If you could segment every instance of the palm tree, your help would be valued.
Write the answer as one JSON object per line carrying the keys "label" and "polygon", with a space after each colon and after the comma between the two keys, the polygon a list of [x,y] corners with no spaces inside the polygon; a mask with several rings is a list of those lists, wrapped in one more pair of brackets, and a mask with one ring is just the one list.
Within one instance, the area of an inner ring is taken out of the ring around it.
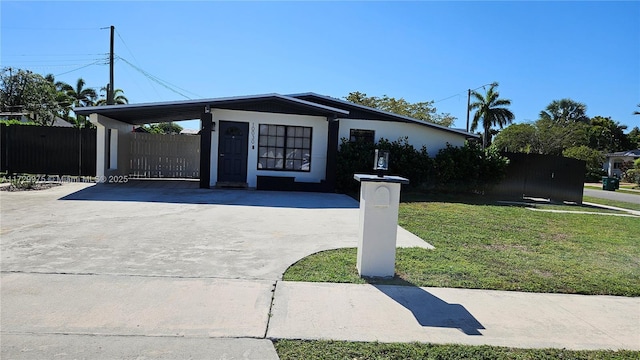
{"label": "palm tree", "polygon": [[576,122],[589,123],[590,119],[586,114],[586,105],[568,98],[552,101],[546,108],[546,109],[540,112],[540,119],[550,120],[561,125],[567,125]]}
{"label": "palm tree", "polygon": [[[636,111],[632,114],[635,115],[640,115],[640,111]],[[640,108],[640,104],[639,104],[636,106]]]}
{"label": "palm tree", "polygon": [[[76,107],[93,106],[97,98],[97,94],[95,90],[91,88],[85,88],[85,81],[81,78],[79,78],[75,88],[68,84],[64,84],[62,88],[73,101],[73,105]],[[86,125],[86,118],[82,115],[82,122],[80,119],[80,115],[77,115],[78,119],[76,121],[76,125],[80,126],[84,124]]]}
{"label": "palm tree", "polygon": [[70,112],[73,104],[73,100],[64,89],[67,84],[61,81],[55,81],[55,78],[53,74],[49,74],[45,76],[45,80],[49,81],[53,85],[55,89],[55,100],[61,108],[58,115],[65,120],[70,120]]}
{"label": "palm tree", "polygon": [[[122,105],[127,104],[129,103],[128,99],[124,96],[124,93],[122,89],[115,89],[113,94],[114,98],[114,104],[117,105]],[[102,106],[107,105],[106,95],[101,95],[101,98],[97,101],[96,105],[98,106]],[[103,87],[99,90],[106,93],[107,89],[107,87]]]}
{"label": "palm tree", "polygon": [[481,120],[483,131],[483,145],[485,148],[491,143],[492,127],[497,125],[501,128],[512,122],[515,116],[507,107],[511,105],[511,100],[507,99],[499,99],[499,93],[494,89],[499,85],[495,81],[486,92],[484,96],[476,91],[470,92],[475,101],[469,105],[469,110],[476,109],[471,126],[472,131],[476,130]]}

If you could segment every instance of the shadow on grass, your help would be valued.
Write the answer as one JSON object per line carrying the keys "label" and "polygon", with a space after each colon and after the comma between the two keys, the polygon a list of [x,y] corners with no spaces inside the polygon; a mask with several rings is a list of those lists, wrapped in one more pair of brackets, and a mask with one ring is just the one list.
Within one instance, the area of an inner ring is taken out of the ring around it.
{"label": "shadow on grass", "polygon": [[421,326],[428,327],[453,328],[460,330],[467,335],[482,336],[481,330],[485,328],[465,307],[459,304],[450,304],[427,291],[411,283],[396,276],[392,279],[370,278],[363,278],[369,283],[381,292],[401,305],[410,311]]}

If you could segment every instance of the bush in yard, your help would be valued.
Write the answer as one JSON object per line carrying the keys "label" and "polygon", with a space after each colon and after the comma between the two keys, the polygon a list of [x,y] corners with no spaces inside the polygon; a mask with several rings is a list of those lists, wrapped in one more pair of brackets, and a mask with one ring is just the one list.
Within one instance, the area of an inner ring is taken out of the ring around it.
{"label": "bush in yard", "polygon": [[634,168],[627,170],[623,173],[623,180],[629,182],[636,183],[639,187],[640,185],[640,158],[634,161]]}
{"label": "bush in yard", "polygon": [[417,150],[408,142],[408,138],[404,137],[392,142],[383,138],[376,143],[360,141],[356,142],[350,142],[346,139],[342,139],[337,161],[337,190],[344,193],[358,192],[359,185],[353,178],[354,173],[373,173],[373,161],[375,148],[390,151],[389,168],[389,174],[403,176],[410,180],[409,189],[422,191],[438,189],[451,192],[468,191],[482,192],[488,187],[499,182],[506,176],[507,158],[502,156],[494,149],[483,150],[480,145],[468,144],[462,147],[454,147],[450,145],[439,151],[435,158],[429,157],[426,147]]}
{"label": "bush in yard", "polygon": [[376,143],[362,141],[350,142],[345,138],[341,139],[341,143],[337,161],[337,190],[341,192],[357,192],[360,184],[352,178],[355,173],[361,173],[368,174],[373,173],[373,165],[375,149],[388,150],[390,154],[389,163],[389,174],[407,177],[411,182],[410,187],[415,188],[427,187],[429,182],[433,177],[433,162],[424,146],[419,151],[408,143],[408,138],[404,137],[392,142],[383,138]]}
{"label": "bush in yard", "polygon": [[506,171],[509,160],[500,154],[496,148],[490,148],[483,150],[479,144],[468,143],[461,147],[455,147],[448,144],[446,148],[440,150],[435,158],[435,166],[437,173],[438,188],[444,191],[460,192],[482,192],[488,188],[500,182],[506,175]]}
{"label": "bush in yard", "polygon": [[0,124],[7,125],[7,126],[14,125],[40,125],[32,121],[23,122],[23,121],[16,119],[9,119],[7,120],[0,120]]}

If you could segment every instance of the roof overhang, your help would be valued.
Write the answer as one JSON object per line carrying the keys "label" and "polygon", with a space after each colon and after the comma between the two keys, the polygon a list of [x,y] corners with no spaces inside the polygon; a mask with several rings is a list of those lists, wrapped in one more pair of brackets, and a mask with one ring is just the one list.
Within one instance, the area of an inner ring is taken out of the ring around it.
{"label": "roof overhang", "polygon": [[205,108],[278,113],[318,116],[334,118],[349,115],[348,111],[287,96],[275,94],[192,100],[135,104],[83,107],[74,108],[74,113],[82,115],[98,114],[116,120],[135,125],[164,122],[199,119]]}
{"label": "roof overhang", "polygon": [[466,130],[447,127],[430,122],[409,117],[369,107],[344,100],[309,92],[310,93],[291,94],[286,96],[319,103],[328,106],[337,107],[349,110],[349,114],[346,118],[355,119],[363,119],[412,123],[464,136],[467,138],[480,138],[480,135],[468,132]]}

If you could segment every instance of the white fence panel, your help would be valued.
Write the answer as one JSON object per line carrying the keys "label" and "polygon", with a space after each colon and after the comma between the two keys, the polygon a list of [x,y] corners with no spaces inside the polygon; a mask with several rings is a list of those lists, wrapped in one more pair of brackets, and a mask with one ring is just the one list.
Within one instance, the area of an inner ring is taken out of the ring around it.
{"label": "white fence panel", "polygon": [[159,178],[199,178],[200,146],[200,135],[173,135],[138,133],[134,133],[131,139],[130,154],[130,177]]}

